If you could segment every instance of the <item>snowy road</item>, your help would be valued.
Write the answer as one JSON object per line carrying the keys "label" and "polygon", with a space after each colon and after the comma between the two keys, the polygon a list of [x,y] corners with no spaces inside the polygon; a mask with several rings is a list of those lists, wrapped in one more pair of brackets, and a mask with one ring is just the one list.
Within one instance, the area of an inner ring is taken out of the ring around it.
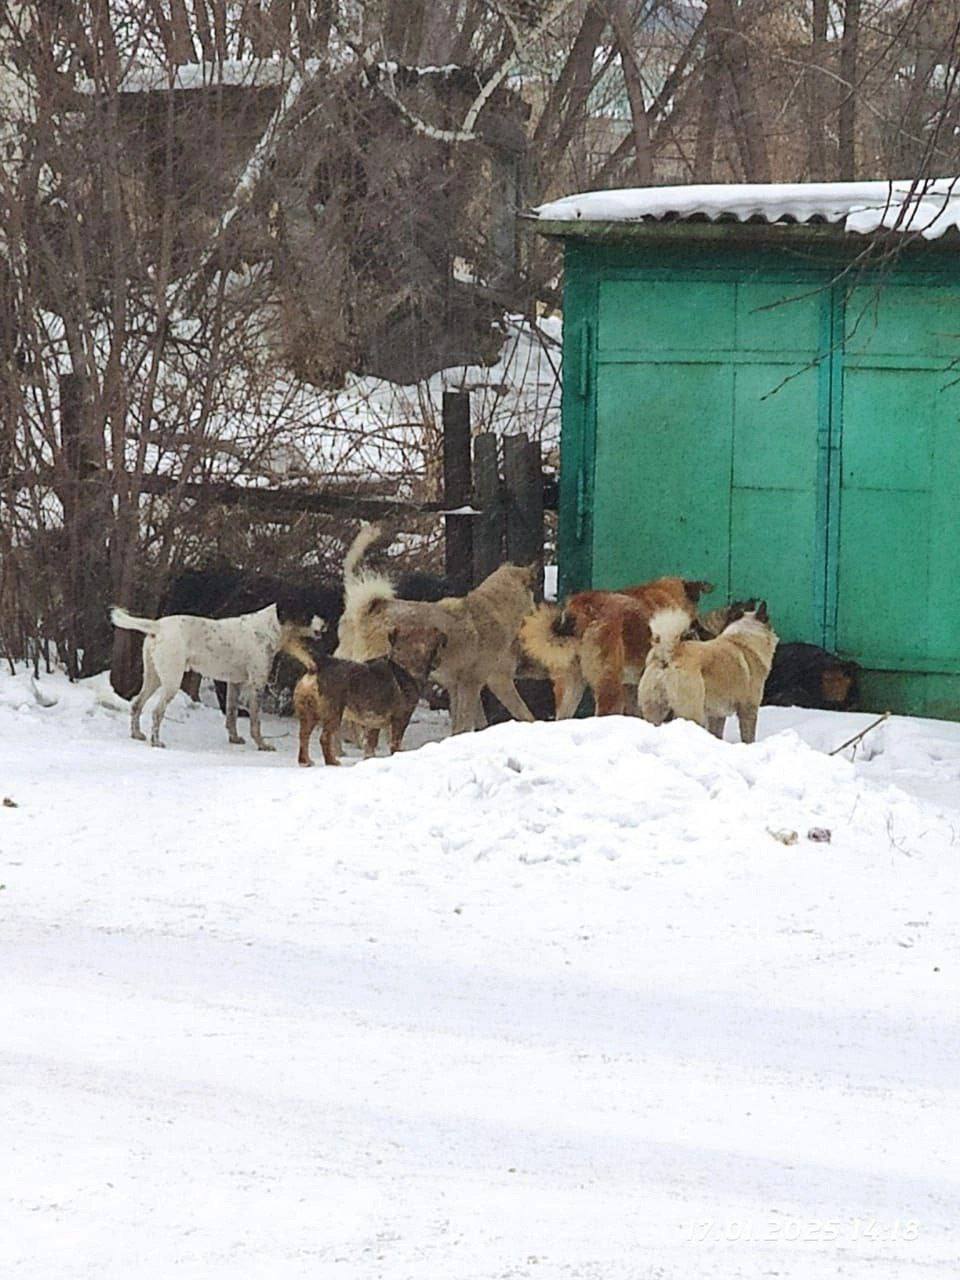
{"label": "snowy road", "polygon": [[[2,1274],[40,1278],[292,1277],[633,1280],[957,1276],[958,905],[960,738],[955,727],[896,721],[855,769],[779,732],[752,749],[715,743],[691,726],[615,721],[507,727],[349,769],[296,771],[291,736],[274,758],[226,747],[217,714],[177,704],[163,754],[127,740],[122,713],[97,704],[94,689],[45,683],[57,705],[38,708],[23,679],[0,678],[0,792],[18,806],[0,809],[3,1004],[0,1073],[5,1153],[0,1243]],[[817,747],[849,736],[841,718],[768,713],[765,733],[793,723]],[[831,844],[807,840],[811,827],[830,827]],[[797,831],[786,846],[769,833]]]}

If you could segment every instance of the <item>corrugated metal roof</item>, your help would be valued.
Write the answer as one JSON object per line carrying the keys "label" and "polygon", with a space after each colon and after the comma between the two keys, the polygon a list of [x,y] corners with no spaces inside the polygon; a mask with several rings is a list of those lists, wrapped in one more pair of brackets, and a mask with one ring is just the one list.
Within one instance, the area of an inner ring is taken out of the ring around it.
{"label": "corrugated metal roof", "polygon": [[845,231],[866,234],[880,229],[918,234],[931,240],[960,225],[960,177],[939,179],[825,183],[767,184],[716,184],[609,190],[572,195],[540,206],[532,211],[536,221],[556,223],[623,223],[704,218],[711,220],[763,221],[769,224],[823,222],[843,225]]}

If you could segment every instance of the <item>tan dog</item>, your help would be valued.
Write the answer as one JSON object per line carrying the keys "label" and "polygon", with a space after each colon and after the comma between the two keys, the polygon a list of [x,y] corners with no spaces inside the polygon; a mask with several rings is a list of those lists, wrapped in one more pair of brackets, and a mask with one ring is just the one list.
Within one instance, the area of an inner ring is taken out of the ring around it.
{"label": "tan dog", "polygon": [[770,625],[764,601],[754,609],[728,624],[717,638],[704,641],[682,639],[691,622],[684,610],[665,610],[651,618],[651,645],[638,691],[642,715],[652,723],[662,723],[668,713],[697,722],[722,739],[727,715],[737,714],[742,743],[755,742],[757,715],[778,640]]}
{"label": "tan dog", "polygon": [[519,653],[517,639],[521,621],[532,608],[537,566],[502,565],[464,597],[450,597],[434,603],[397,600],[391,582],[381,575],[358,572],[357,546],[365,547],[373,541],[371,526],[363,527],[348,554],[344,585],[345,601],[336,656],[362,661],[383,655],[388,651],[388,634],[395,631],[399,638],[412,629],[434,628],[447,638],[431,677],[449,691],[453,733],[465,732],[484,723],[480,700],[481,689],[487,686],[513,717],[530,722],[534,718],[517,691],[514,681]]}
{"label": "tan dog", "polygon": [[709,583],[667,576],[620,592],[590,591],[571,596],[562,610],[552,605],[542,605],[522,622],[520,640],[525,654],[545,668],[553,685],[557,720],[574,716],[587,685],[592,689],[597,715],[618,714],[635,709],[633,689],[641,679],[650,643],[649,618],[660,609],[673,608],[683,611],[689,623],[695,618],[699,596],[713,589]]}
{"label": "tan dog", "polygon": [[323,756],[327,765],[339,765],[339,732],[344,713],[349,711],[352,721],[363,729],[365,758],[374,755],[381,728],[389,729],[389,749],[391,754],[399,750],[403,736],[430,672],[446,642],[445,636],[433,628],[409,629],[401,636],[392,631],[388,638],[391,647],[389,656],[362,663],[319,655],[313,659],[316,670],[301,677],[294,689],[293,706],[300,723],[298,764],[308,767],[312,764],[308,746],[314,729],[320,724]]}

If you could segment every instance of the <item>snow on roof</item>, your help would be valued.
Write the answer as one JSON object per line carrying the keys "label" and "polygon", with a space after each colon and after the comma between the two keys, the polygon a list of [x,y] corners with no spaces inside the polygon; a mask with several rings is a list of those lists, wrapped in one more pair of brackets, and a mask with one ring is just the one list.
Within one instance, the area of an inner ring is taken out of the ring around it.
{"label": "snow on roof", "polygon": [[864,234],[881,229],[918,233],[931,240],[960,225],[960,177],[917,181],[905,180],[825,183],[717,184],[641,188],[590,192],[573,195],[540,206],[532,211],[536,221],[574,223],[664,221],[702,216],[712,220],[732,218],[742,222],[757,218],[768,223],[823,221],[842,224],[845,231]]}
{"label": "snow on roof", "polygon": [[[124,94],[164,91],[189,91],[221,86],[267,87],[283,84],[293,72],[292,64],[286,59],[274,58],[246,58],[188,63],[173,67],[157,63],[130,67],[118,87],[118,92]],[[93,95],[101,92],[102,86],[93,80],[83,79],[77,83],[77,91],[82,94]],[[307,75],[313,74],[322,66],[319,59],[307,59],[303,67]]]}
{"label": "snow on roof", "polygon": [[[198,61],[174,66],[165,63],[153,62],[130,66],[117,88],[117,93],[128,94],[174,91],[192,91],[224,86],[262,88],[284,85],[295,72],[303,78],[310,78],[328,66],[322,59],[309,58],[295,64],[279,56]],[[466,69],[456,65],[411,67],[391,62],[374,63],[370,69],[391,77],[397,76],[412,84],[422,79],[441,79],[464,74]],[[86,95],[96,95],[103,90],[97,81],[84,78],[77,82],[77,92]]]}

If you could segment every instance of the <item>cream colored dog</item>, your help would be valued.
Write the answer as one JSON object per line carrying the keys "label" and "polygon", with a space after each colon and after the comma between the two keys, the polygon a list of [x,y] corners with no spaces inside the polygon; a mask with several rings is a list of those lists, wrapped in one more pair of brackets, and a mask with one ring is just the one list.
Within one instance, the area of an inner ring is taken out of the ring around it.
{"label": "cream colored dog", "polygon": [[638,691],[643,718],[659,725],[669,713],[695,721],[722,739],[727,715],[737,714],[742,743],[755,742],[757,716],[778,639],[770,625],[764,601],[755,608],[728,624],[718,637],[704,641],[682,639],[690,624],[689,614],[675,608],[657,613],[650,621],[651,645]]}
{"label": "cream colored dog", "polygon": [[447,638],[431,678],[449,690],[452,732],[468,731],[484,723],[480,699],[481,688],[487,686],[513,717],[529,722],[535,719],[516,689],[514,681],[519,654],[517,638],[521,622],[534,605],[532,591],[538,567],[503,564],[464,597],[450,597],[435,603],[398,600],[388,578],[358,569],[362,553],[379,536],[372,526],[364,525],[347,554],[344,579],[345,605],[340,624],[337,657],[363,662],[389,653],[389,633],[432,627]]}

